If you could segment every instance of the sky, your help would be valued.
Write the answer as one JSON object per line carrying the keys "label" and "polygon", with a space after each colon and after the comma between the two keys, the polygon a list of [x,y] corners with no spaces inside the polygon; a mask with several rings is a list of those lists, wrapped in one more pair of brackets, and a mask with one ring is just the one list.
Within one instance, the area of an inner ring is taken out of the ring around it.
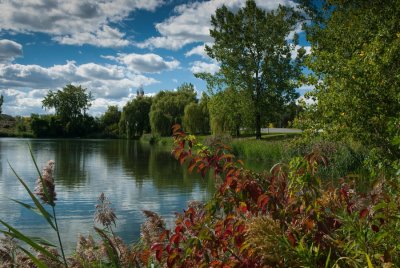
{"label": "sky", "polygon": [[[209,1],[159,0],[0,0],[0,92],[4,97],[3,110],[5,114],[26,116],[35,113],[41,114],[50,112],[42,109],[42,100],[49,91],[62,89],[66,84],[80,85],[93,93],[94,100],[89,111],[92,115],[99,115],[105,111],[108,105],[118,105],[121,109],[126,102],[135,97],[137,89],[143,88],[145,94],[153,95],[162,90],[174,90],[184,82],[193,83],[199,95],[207,88],[203,81],[194,77],[193,72],[218,72],[218,63],[209,58],[204,51],[204,44],[212,45],[213,39],[209,36],[210,20],[216,9],[225,4],[231,10],[237,10],[245,5],[245,0],[213,0]],[[279,5],[295,5],[289,0],[256,0],[258,6],[266,10],[276,9]],[[300,44],[308,47],[306,41],[301,37]],[[303,94],[308,88],[300,88],[298,93]]]}

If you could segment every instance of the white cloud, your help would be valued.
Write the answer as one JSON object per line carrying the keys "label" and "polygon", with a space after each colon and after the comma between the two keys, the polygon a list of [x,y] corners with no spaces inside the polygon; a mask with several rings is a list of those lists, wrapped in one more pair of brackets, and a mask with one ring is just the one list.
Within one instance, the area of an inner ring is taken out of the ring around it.
{"label": "white cloud", "polygon": [[138,73],[158,73],[162,71],[169,70],[173,70],[179,68],[180,62],[176,60],[167,61],[160,56],[156,54],[151,53],[145,54],[140,54],[132,53],[130,54],[120,54],[116,57],[104,56],[105,58],[116,61],[127,66],[127,68],[133,72]]}
{"label": "white cloud", "polygon": [[208,46],[212,46],[211,42],[206,44],[200,45],[193,48],[187,52],[185,54],[186,57],[190,57],[191,56],[196,55],[200,56],[205,59],[210,59],[205,50],[205,46],[208,45]]}
{"label": "white cloud", "polygon": [[[160,36],[151,38],[141,43],[138,43],[137,46],[143,48],[165,48],[175,50],[179,49],[190,43],[201,42],[211,42],[213,41],[209,34],[209,32],[211,25],[210,21],[211,15],[215,14],[216,9],[224,5],[231,10],[235,11],[245,6],[246,0],[212,0],[214,1],[196,2],[192,2],[180,5],[175,8],[175,15],[162,22],[156,24],[155,26],[160,35]],[[259,7],[268,10],[276,9],[280,5],[294,5],[292,1],[288,0],[257,0],[256,2]]]}
{"label": "white cloud", "polygon": [[209,73],[213,74],[219,70],[219,68],[218,64],[214,63],[209,63],[200,61],[197,61],[193,62],[191,67],[190,70],[194,73],[206,72]]}
{"label": "white cloud", "polygon": [[41,108],[41,101],[45,95],[50,90],[60,89],[69,83],[81,85],[91,91],[94,97],[114,102],[122,102],[137,88],[141,86],[148,86],[159,82],[156,79],[132,72],[128,68],[117,65],[101,65],[94,63],[90,63],[78,65],[73,61],[69,61],[63,65],[56,65],[47,68],[38,65],[4,64],[0,64],[0,90],[4,97],[3,112],[15,115],[27,115],[33,112],[40,113],[44,112]]}
{"label": "white cloud", "polygon": [[12,62],[15,58],[23,56],[22,55],[22,45],[18,43],[11,40],[6,39],[2,39],[1,41],[0,39],[0,65],[1,63],[5,63]]}
{"label": "white cloud", "polygon": [[112,0],[106,1],[84,0],[72,0],[68,1],[56,0],[31,0],[17,1],[5,0],[0,2],[0,30],[26,33],[39,32],[49,34],[57,41],[64,44],[74,44],[78,45],[87,44],[104,47],[116,47],[125,46],[129,43],[118,29],[109,25],[120,22],[132,12],[139,9],[144,10],[153,11],[158,7],[163,4],[163,0]]}

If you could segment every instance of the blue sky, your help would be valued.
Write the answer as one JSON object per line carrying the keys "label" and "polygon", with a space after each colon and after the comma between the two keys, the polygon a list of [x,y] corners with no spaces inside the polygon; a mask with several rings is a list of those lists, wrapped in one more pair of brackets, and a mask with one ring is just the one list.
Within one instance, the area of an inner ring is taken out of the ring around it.
{"label": "blue sky", "polygon": [[[204,82],[194,77],[192,73],[205,71],[213,73],[218,70],[218,64],[207,57],[204,51],[204,44],[212,44],[213,40],[209,37],[210,17],[216,9],[224,4],[233,11],[245,5],[245,0],[214,0],[208,1],[156,0],[27,0],[22,1],[2,0],[0,4],[0,93],[4,95],[3,113],[14,115],[28,115],[32,113],[46,113],[41,107],[41,101],[48,91],[60,89],[67,84],[81,85],[91,91],[95,98],[89,111],[93,116],[104,112],[108,105],[117,105],[121,108],[129,100],[135,97],[137,88],[142,87],[146,94],[154,94],[162,90],[173,90],[184,82],[193,83],[198,93],[206,89]],[[280,5],[293,5],[291,0],[256,0],[258,5],[267,10],[275,9]]]}

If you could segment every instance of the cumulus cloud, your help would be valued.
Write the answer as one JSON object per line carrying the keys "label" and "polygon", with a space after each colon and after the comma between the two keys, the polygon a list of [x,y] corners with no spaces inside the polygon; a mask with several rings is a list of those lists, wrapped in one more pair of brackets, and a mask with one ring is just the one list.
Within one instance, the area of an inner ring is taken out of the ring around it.
{"label": "cumulus cloud", "polygon": [[168,61],[164,59],[160,56],[152,53],[142,54],[130,53],[132,54],[120,54],[116,57],[110,56],[105,56],[104,58],[117,61],[118,62],[125,65],[127,68],[133,72],[140,73],[158,73],[162,71],[176,69],[180,66],[180,62],[176,60],[172,60]]}
{"label": "cumulus cloud", "polygon": [[206,43],[208,44],[205,44],[193,47],[193,48],[185,53],[185,56],[188,57],[195,55],[201,56],[201,57],[205,59],[209,59],[209,57],[206,52],[205,50],[205,46],[207,45],[209,46],[213,45],[210,43]]}
{"label": "cumulus cloud", "polygon": [[1,41],[0,39],[0,64],[2,63],[6,63],[11,62],[16,58],[22,56],[22,45],[18,43],[11,40],[6,39],[2,39]]}
{"label": "cumulus cloud", "polygon": [[49,34],[57,41],[64,44],[72,44],[76,45],[89,44],[102,47],[117,47],[126,46],[129,42],[125,38],[124,34],[114,27],[109,26],[120,22],[125,18],[133,11],[138,10],[145,10],[152,11],[164,3],[162,0],[113,0],[107,1],[83,0],[72,0],[68,1],[56,0],[32,0],[16,1],[6,0],[0,2],[0,30],[4,30],[23,33],[28,33],[39,32]]}
{"label": "cumulus cloud", "polygon": [[[165,48],[175,50],[177,50],[188,44],[196,42],[211,42],[213,41],[209,34],[210,26],[211,28],[210,17],[215,13],[216,9],[224,5],[229,9],[233,11],[237,10],[245,6],[246,0],[212,0],[214,1],[195,2],[179,5],[174,10],[175,14],[164,21],[156,24],[155,27],[161,36],[154,37],[137,44],[138,47],[145,48]],[[258,6],[266,10],[276,9],[280,5],[295,5],[291,0],[255,0]]]}
{"label": "cumulus cloud", "polygon": [[39,113],[43,113],[41,101],[45,95],[50,90],[60,89],[69,83],[81,85],[91,91],[95,98],[106,99],[109,101],[122,102],[137,88],[141,86],[147,86],[160,82],[153,78],[131,72],[128,68],[117,65],[102,65],[94,63],[90,63],[78,65],[73,61],[69,61],[62,65],[56,65],[49,67],[43,67],[38,65],[4,64],[0,64],[0,90],[4,97],[4,102],[3,109],[5,113],[23,115],[27,115],[33,112]]}
{"label": "cumulus cloud", "polygon": [[193,62],[191,67],[190,69],[193,73],[197,73],[204,72],[214,74],[219,70],[219,68],[218,64],[214,63],[209,63],[200,61],[197,61]]}

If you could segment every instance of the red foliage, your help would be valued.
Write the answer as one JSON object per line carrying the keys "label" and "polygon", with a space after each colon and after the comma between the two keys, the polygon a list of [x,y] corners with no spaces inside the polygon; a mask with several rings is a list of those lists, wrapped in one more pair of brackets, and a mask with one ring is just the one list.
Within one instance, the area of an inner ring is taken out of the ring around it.
{"label": "red foliage", "polygon": [[[340,220],[332,216],[336,207],[328,202],[334,202],[347,209],[347,213],[358,213],[360,219],[367,218],[369,210],[365,208],[357,208],[355,196],[352,196],[349,186],[345,184],[339,189],[324,192],[325,198],[312,184],[317,181],[315,177],[318,165],[327,163],[323,156],[308,154],[294,170],[284,165],[275,165],[268,175],[254,173],[243,168],[243,162],[237,159],[229,151],[229,147],[222,145],[212,149],[197,145],[197,141],[191,136],[187,136],[181,129],[179,125],[174,125],[173,130],[175,145],[172,153],[181,164],[187,163],[190,173],[194,170],[204,176],[210,171],[221,181],[213,198],[206,206],[191,206],[176,218],[175,228],[171,233],[160,238],[151,248],[158,261],[165,264],[169,267],[263,267],[263,263],[252,247],[246,244],[246,236],[248,220],[252,217],[268,214],[275,220],[279,221],[286,233],[286,239],[292,247],[296,247],[300,238],[306,239],[322,250],[330,251],[331,245],[323,238],[342,226]],[[308,188],[294,185],[293,181],[303,176],[303,181],[308,181]],[[379,226],[371,223],[371,229],[375,232],[379,232]],[[309,203],[314,204],[315,208],[309,209]],[[328,195],[336,196],[333,201]]]}

